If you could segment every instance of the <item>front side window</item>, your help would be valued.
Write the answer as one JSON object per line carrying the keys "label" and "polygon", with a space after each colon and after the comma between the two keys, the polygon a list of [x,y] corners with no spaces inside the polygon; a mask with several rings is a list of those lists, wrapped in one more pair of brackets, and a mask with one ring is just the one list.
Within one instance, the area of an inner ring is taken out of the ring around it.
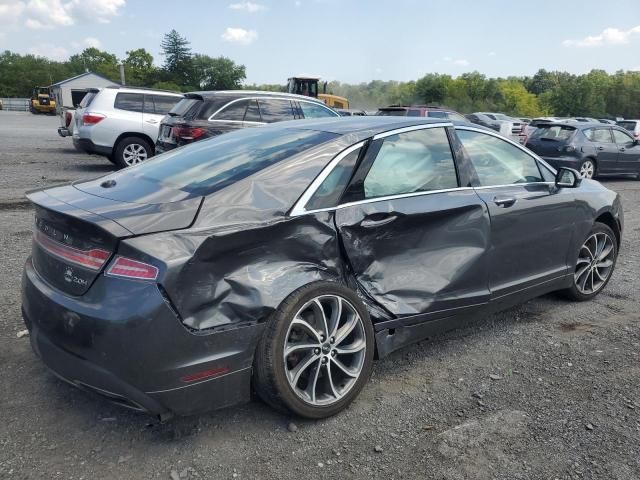
{"label": "front side window", "polygon": [[627,144],[634,141],[633,138],[624,132],[614,129],[612,129],[613,136],[616,144]]}
{"label": "front side window", "polygon": [[535,159],[519,148],[497,137],[483,133],[465,130],[457,130],[457,134],[475,169],[481,186],[488,186],[507,185],[523,183],[540,182],[544,181]]}
{"label": "front side window", "polygon": [[289,120],[294,120],[294,115],[290,100],[276,99],[260,99],[259,103],[263,121],[268,123]]}
{"label": "front side window", "polygon": [[239,100],[231,103],[223,109],[216,114],[213,118],[213,120],[240,121],[243,121],[245,114],[249,101],[247,100]]}
{"label": "front side window", "polygon": [[371,167],[364,181],[364,198],[371,198],[410,193],[455,188],[458,184],[455,166],[447,135],[444,128],[430,128],[391,135],[385,138]]}
{"label": "front side window", "polygon": [[310,102],[300,101],[299,104],[303,112],[305,118],[312,118],[333,117],[337,116],[334,113],[334,112],[325,107],[321,105]]}
{"label": "front side window", "polygon": [[114,104],[114,108],[128,111],[137,112],[143,112],[143,101],[144,97],[143,94],[133,93],[118,93],[115,100]]}

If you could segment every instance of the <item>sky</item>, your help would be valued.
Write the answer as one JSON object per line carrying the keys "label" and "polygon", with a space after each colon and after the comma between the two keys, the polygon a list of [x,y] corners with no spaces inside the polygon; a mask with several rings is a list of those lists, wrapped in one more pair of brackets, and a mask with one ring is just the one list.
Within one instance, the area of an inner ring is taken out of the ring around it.
{"label": "sky", "polygon": [[455,76],[468,71],[478,71],[490,77],[533,74],[540,68],[581,73],[597,68],[612,72],[619,70],[640,70],[640,0],[536,0],[516,1],[484,0],[189,0],[0,0],[0,49],[63,60],[89,46],[100,48],[124,58],[128,49],[145,48],[152,54],[157,65],[163,65],[160,44],[163,34],[174,28],[190,41],[193,52],[227,57],[246,66],[247,83],[284,83],[292,75],[309,74],[349,83],[367,82],[371,80],[414,80],[431,71]]}

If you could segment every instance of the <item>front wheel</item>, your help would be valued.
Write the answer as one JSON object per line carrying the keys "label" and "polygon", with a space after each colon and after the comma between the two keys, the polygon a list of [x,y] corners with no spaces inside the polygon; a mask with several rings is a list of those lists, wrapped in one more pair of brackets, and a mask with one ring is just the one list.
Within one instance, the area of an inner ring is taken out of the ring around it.
{"label": "front wheel", "polygon": [[111,161],[121,168],[126,168],[141,163],[154,155],[151,145],[143,138],[133,136],[131,137],[126,137],[119,141],[115,149],[114,148],[113,158]]}
{"label": "front wheel", "polygon": [[595,162],[591,159],[584,160],[579,169],[579,172],[582,178],[590,179],[595,177],[596,173],[596,166]]}
{"label": "front wheel", "polygon": [[336,414],[345,408],[354,400],[368,380],[372,371],[374,350],[374,332],[367,310],[354,292],[347,288],[331,282],[315,282],[297,290],[285,299],[269,320],[264,334],[258,346],[254,362],[254,382],[257,393],[267,403],[279,409],[285,409],[303,417],[315,419],[323,418]]}
{"label": "front wheel", "polygon": [[618,248],[616,236],[610,227],[602,223],[597,222],[580,248],[574,271],[572,286],[565,291],[569,298],[579,301],[589,300],[595,297],[607,284],[611,277],[617,260]]}

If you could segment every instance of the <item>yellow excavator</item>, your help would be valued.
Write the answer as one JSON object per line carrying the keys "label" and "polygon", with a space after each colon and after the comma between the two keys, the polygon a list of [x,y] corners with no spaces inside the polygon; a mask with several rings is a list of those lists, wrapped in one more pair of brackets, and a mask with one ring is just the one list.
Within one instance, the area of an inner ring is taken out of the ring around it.
{"label": "yellow excavator", "polygon": [[56,114],[56,103],[52,96],[48,87],[35,87],[31,99],[30,106],[30,110],[32,114],[43,113]]}
{"label": "yellow excavator", "polygon": [[320,78],[318,77],[306,76],[302,75],[300,76],[295,76],[288,79],[288,92],[291,93],[317,98],[329,106],[336,109],[349,109],[349,101],[343,97],[326,93],[327,82],[325,81],[323,85],[323,93],[319,93],[318,85]]}

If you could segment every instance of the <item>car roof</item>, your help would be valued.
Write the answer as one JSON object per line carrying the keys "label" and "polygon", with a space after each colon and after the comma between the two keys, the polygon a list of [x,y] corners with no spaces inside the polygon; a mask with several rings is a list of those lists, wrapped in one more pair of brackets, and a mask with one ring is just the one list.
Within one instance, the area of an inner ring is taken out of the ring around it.
{"label": "car roof", "polygon": [[442,111],[458,113],[453,110],[445,107],[432,106],[420,105],[391,105],[386,107],[381,107],[377,110],[396,110],[411,109],[415,109],[431,111]]}
{"label": "car roof", "polygon": [[200,97],[204,99],[210,99],[222,97],[236,98],[253,97],[277,97],[311,101],[325,105],[324,102],[316,98],[307,96],[282,92],[251,90],[216,90],[214,91],[195,91],[189,92],[184,96],[187,98],[196,98]]}
{"label": "car roof", "polygon": [[[183,93],[170,90],[154,89],[155,88],[140,87],[117,85],[103,87],[103,89],[108,90],[117,90],[123,93],[157,93],[168,94],[181,97],[184,95]],[[88,91],[93,91],[93,89],[89,88]]]}

